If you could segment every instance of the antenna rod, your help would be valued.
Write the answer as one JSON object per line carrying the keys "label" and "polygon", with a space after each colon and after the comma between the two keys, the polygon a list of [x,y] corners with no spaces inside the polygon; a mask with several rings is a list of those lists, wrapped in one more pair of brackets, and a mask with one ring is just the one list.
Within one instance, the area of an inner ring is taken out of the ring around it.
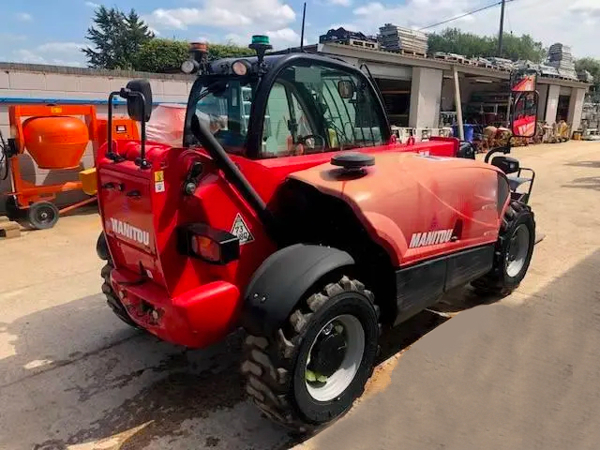
{"label": "antenna rod", "polygon": [[306,13],[306,2],[304,2],[303,9],[302,27],[301,32],[301,36],[300,51],[303,52],[304,44],[305,21]]}

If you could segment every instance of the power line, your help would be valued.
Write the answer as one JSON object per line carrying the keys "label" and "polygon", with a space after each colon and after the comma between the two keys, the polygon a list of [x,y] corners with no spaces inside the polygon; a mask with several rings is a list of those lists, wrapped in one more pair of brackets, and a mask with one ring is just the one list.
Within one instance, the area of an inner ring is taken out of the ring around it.
{"label": "power line", "polygon": [[[455,21],[468,16],[474,14],[493,8],[502,4],[502,0],[494,3],[472,11],[451,18],[419,29],[419,31],[425,30],[427,29],[436,27],[450,22]],[[515,0],[507,0],[506,3],[509,3]]]}

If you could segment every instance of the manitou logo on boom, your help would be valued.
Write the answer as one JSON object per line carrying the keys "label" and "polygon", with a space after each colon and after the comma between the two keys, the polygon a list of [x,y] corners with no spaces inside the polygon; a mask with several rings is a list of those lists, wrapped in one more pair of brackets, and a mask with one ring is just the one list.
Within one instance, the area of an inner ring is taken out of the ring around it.
{"label": "manitou logo on boom", "polygon": [[118,220],[113,218],[110,218],[111,227],[113,232],[116,234],[129,239],[146,246],[149,246],[150,240],[150,236],[149,232],[142,230],[127,223]]}
{"label": "manitou logo on boom", "polygon": [[411,243],[409,248],[418,248],[428,246],[441,244],[449,242],[452,239],[453,231],[451,228],[450,230],[446,230],[436,231],[424,233],[416,233],[412,235]]}

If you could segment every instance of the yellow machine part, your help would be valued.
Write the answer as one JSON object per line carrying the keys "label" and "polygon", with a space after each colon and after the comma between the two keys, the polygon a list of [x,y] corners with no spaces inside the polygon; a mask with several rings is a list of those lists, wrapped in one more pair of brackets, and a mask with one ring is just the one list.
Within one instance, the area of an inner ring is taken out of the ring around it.
{"label": "yellow machine part", "polygon": [[82,189],[86,194],[91,196],[96,195],[97,191],[97,187],[96,168],[91,168],[79,172],[79,178],[82,184]]}

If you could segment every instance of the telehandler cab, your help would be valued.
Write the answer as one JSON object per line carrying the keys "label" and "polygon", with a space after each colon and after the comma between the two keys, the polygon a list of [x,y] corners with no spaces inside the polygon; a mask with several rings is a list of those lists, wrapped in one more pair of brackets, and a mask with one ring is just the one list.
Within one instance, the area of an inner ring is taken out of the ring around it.
{"label": "telehandler cab", "polygon": [[[534,177],[522,179],[518,160],[498,155],[489,164],[460,156],[459,140],[439,138],[413,145],[399,145],[392,134],[376,84],[360,70],[339,60],[303,53],[264,55],[270,47],[263,37],[253,38],[257,57],[207,62],[204,48],[196,47],[196,58],[185,63],[182,69],[199,72],[190,94],[181,148],[146,141],[145,126],[152,112],[152,94],[148,81],[136,80],[109,96],[127,99],[129,116],[142,123],[141,141],[111,140],[101,148],[97,162],[100,211],[104,229],[97,243],[98,256],[107,262],[102,271],[107,302],[121,320],[175,344],[195,348],[207,347],[242,325],[248,334],[241,366],[249,396],[270,417],[290,427],[309,429],[329,422],[346,412],[361,393],[374,368],[381,325],[398,325],[435,303],[449,289],[470,284],[480,293],[511,293],[525,277],[532,257],[536,228],[529,201]],[[535,126],[537,98],[533,84],[514,91],[514,135],[527,136]],[[528,182],[529,190],[521,194],[518,189]],[[508,154],[510,148],[494,150]]]}

